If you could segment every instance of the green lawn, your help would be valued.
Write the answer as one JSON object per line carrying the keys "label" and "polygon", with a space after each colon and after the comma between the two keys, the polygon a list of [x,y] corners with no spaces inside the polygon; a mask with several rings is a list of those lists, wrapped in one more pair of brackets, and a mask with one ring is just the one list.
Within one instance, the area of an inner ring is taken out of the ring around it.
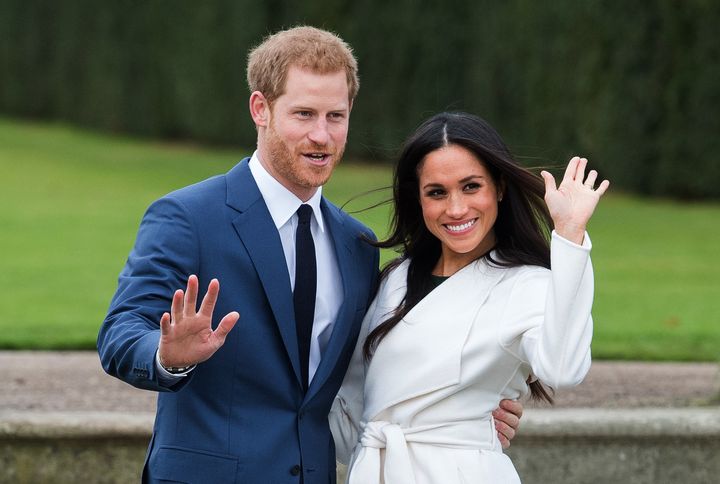
{"label": "green lawn", "polygon": [[[169,191],[227,170],[250,151],[213,149],[164,144],[91,134],[62,126],[23,123],[0,118],[0,228],[0,348],[92,348],[119,272],[131,247],[140,217],[149,202]],[[720,357],[720,256],[720,204],[686,204],[638,199],[613,193],[604,200],[590,227],[595,249],[596,287],[594,357],[601,358],[717,361]],[[389,169],[345,162],[325,189],[327,197],[339,204],[373,189],[389,185]],[[386,230],[388,206],[355,214],[382,235]],[[348,204],[347,210],[358,210],[390,196],[388,190],[361,196]]]}

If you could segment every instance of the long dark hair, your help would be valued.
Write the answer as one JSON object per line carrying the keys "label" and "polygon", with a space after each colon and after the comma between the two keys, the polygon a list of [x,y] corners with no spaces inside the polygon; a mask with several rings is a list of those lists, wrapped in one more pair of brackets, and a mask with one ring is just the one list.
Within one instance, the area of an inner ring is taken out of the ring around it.
{"label": "long dark hair", "polygon": [[[365,358],[369,360],[378,344],[405,316],[409,311],[433,289],[432,271],[441,254],[441,243],[425,226],[420,202],[419,181],[419,167],[429,153],[449,145],[461,146],[473,153],[489,172],[502,196],[494,229],[496,241],[494,248],[497,257],[493,258],[489,253],[483,256],[495,265],[506,267],[533,265],[550,268],[549,238],[551,219],[544,201],[544,184],[541,178],[518,164],[497,132],[486,121],[474,115],[460,112],[445,112],[432,117],[421,124],[405,143],[395,169],[393,183],[393,197],[394,211],[391,222],[391,233],[387,239],[373,244],[381,248],[399,248],[400,256],[383,268],[382,278],[406,259],[410,259],[407,278],[407,293],[392,315],[369,334],[363,348]],[[540,382],[535,380],[530,386],[532,398],[552,402],[552,398]]]}

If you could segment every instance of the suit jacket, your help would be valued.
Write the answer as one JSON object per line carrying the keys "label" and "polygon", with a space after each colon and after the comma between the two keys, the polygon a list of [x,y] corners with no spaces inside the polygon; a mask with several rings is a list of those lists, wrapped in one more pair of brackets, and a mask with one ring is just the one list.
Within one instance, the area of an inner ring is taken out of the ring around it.
{"label": "suit jacket", "polygon": [[[333,240],[345,296],[321,362],[306,394],[302,391],[291,287],[279,235],[245,159],[224,175],[218,176],[169,194],[152,204],[143,217],[134,247],[119,277],[118,287],[98,336],[98,350],[105,371],[139,388],[158,391],[157,414],[143,474],[145,480],[196,483],[298,483],[302,471],[305,484],[335,482],[335,451],[327,420],[330,406],[343,378],[377,279],[378,251],[362,240],[361,236],[374,237],[369,230],[324,199],[320,204]],[[213,328],[225,314],[236,309],[240,314],[240,319],[218,352],[170,389],[159,385],[154,362],[159,340],[159,323],[162,313],[169,310],[174,290],[185,287],[189,274],[197,274],[202,288],[215,276],[220,282],[220,291],[213,318]]]}
{"label": "suit jacket", "polygon": [[527,377],[532,374],[555,389],[580,383],[589,369],[592,326],[593,277],[588,236],[582,248],[554,234],[551,246],[552,271],[531,265],[509,268],[497,267],[482,259],[464,267],[422,299],[381,341],[368,365],[361,356],[364,337],[396,308],[406,294],[408,261],[404,262],[385,278],[364,322],[357,348],[331,414],[331,425],[337,442],[340,462],[350,462],[349,484],[418,484],[482,482],[519,483],[516,471],[498,441],[491,414],[502,398],[515,399],[528,393]]}

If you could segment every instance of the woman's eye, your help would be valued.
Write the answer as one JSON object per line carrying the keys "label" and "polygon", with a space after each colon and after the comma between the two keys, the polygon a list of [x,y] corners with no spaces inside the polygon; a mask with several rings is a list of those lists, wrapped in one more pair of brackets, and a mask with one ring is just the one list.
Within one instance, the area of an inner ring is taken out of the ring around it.
{"label": "woman's eye", "polygon": [[479,189],[480,188],[480,184],[478,183],[468,183],[463,187],[464,191],[474,191]]}
{"label": "woman's eye", "polygon": [[425,194],[429,197],[434,198],[438,198],[444,195],[444,190],[438,189],[432,189],[434,190],[430,190]]}

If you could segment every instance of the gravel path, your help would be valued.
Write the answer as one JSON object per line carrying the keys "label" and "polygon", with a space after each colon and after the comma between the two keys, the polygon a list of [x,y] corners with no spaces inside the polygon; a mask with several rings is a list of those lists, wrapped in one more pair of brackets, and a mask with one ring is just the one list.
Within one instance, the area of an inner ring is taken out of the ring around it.
{"label": "gravel path", "polygon": [[[103,373],[96,352],[56,352],[0,351],[0,410],[67,411],[111,411],[154,412],[155,393],[138,390]],[[720,365],[711,363],[660,363],[595,361],[585,381],[578,388],[557,392],[555,407],[603,407],[607,408],[678,407],[720,404]]]}

